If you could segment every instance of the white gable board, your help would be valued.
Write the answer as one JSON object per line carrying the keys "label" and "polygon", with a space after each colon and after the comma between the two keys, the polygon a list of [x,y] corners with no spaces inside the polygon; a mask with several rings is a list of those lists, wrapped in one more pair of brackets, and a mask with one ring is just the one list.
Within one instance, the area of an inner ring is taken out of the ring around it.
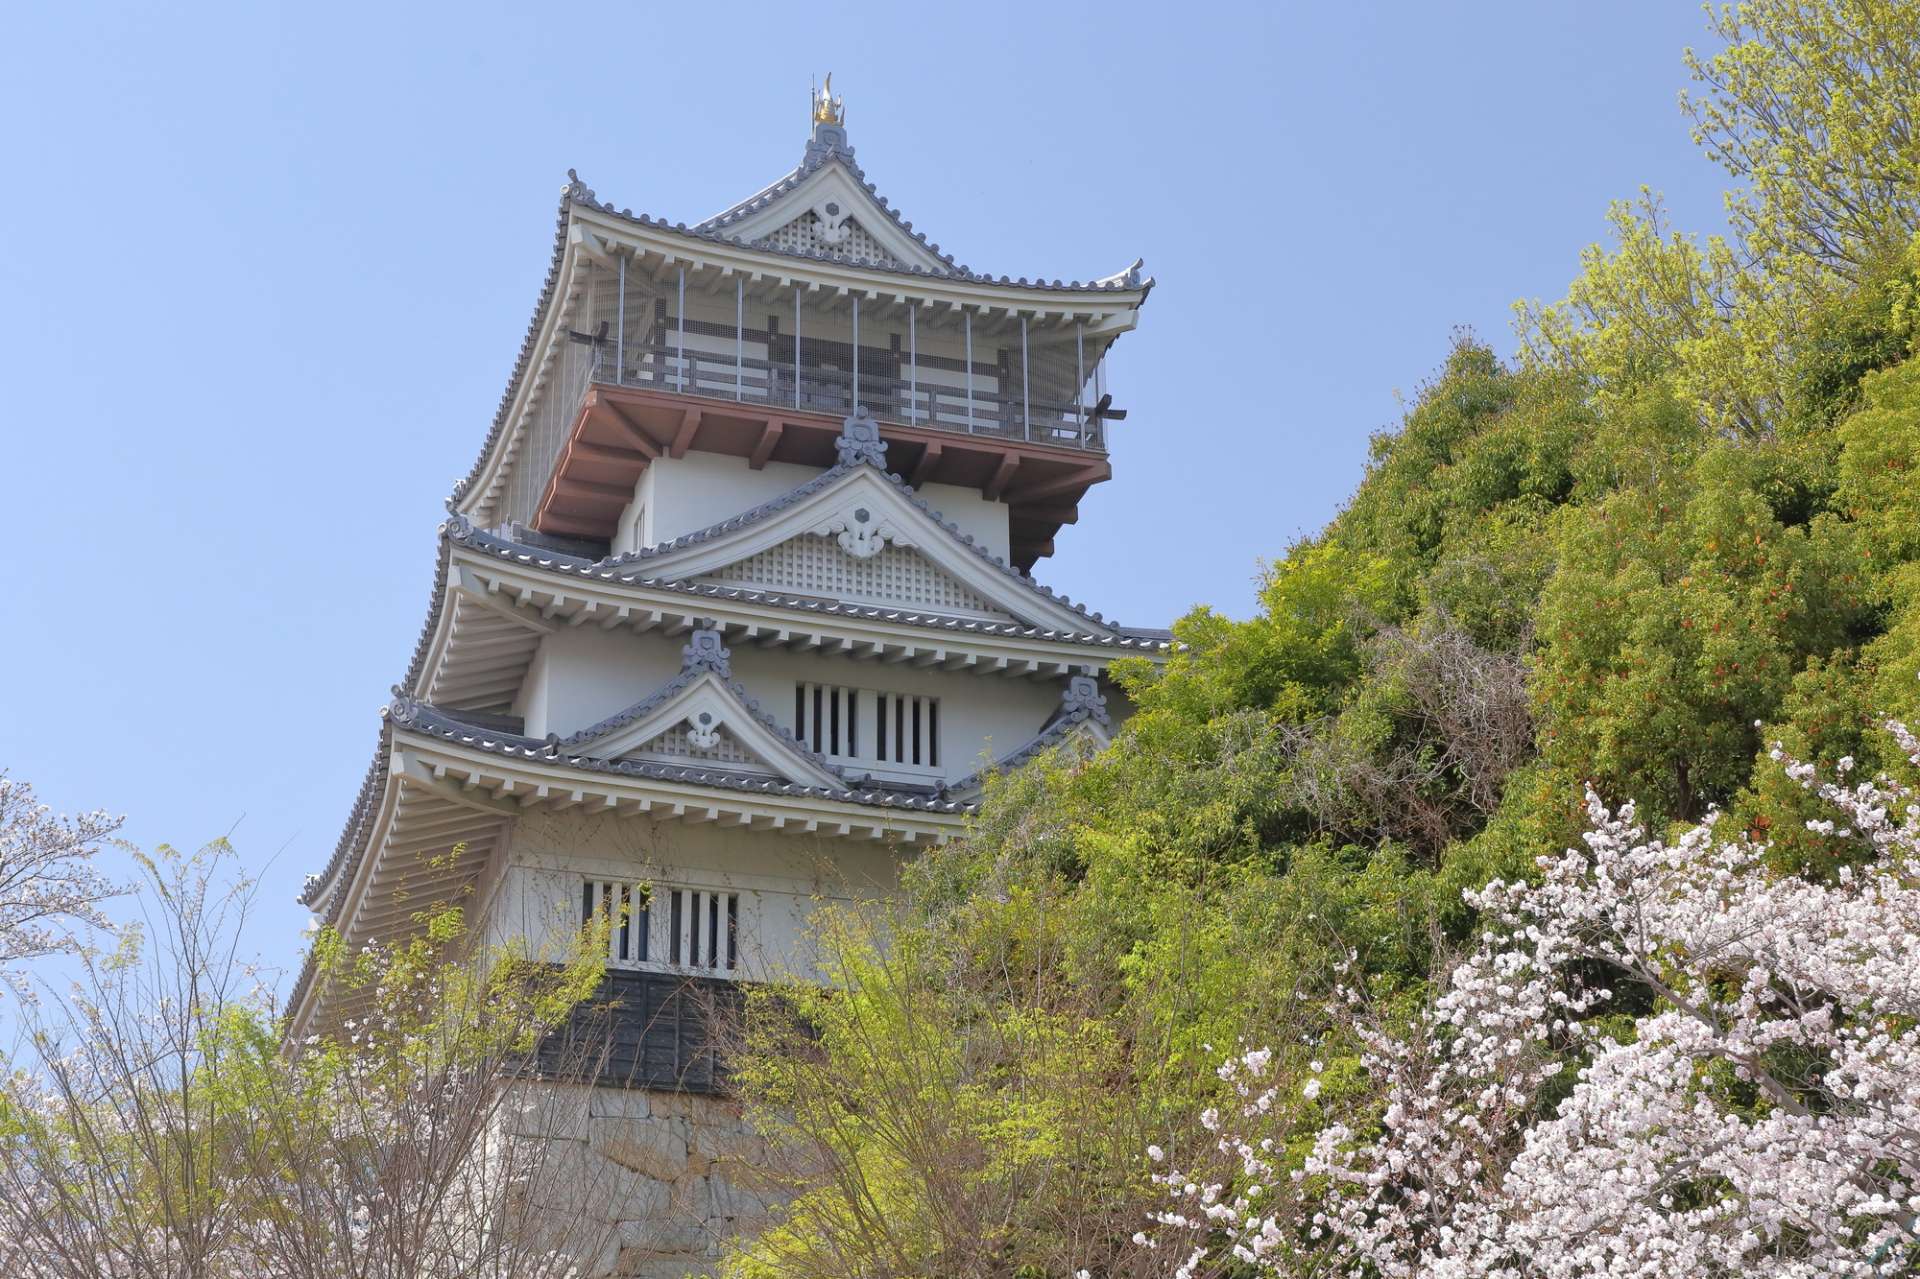
{"label": "white gable board", "polygon": [[1041,591],[1005,567],[990,560],[919,506],[910,492],[873,467],[862,465],[850,468],[830,483],[724,532],[646,553],[643,560],[650,575],[686,581],[703,580],[804,534],[826,539],[856,560],[877,557],[888,545],[913,549],[932,567],[999,613],[1039,629],[1079,634],[1103,629],[1101,623]]}
{"label": "white gable board", "polygon": [[1006,622],[1014,618],[975,590],[935,566],[916,549],[888,541],[864,557],[845,550],[834,536],[807,532],[725,566],[698,579],[705,582],[868,605]]}
{"label": "white gable board", "polygon": [[[780,234],[814,236],[819,250],[890,267],[916,267],[940,276],[949,272],[949,265],[910,234],[902,231],[882,206],[836,155],[811,173],[794,188],[759,211],[728,225],[727,233],[747,243],[785,248],[801,246],[781,242]],[[868,259],[863,253],[880,255]]]}

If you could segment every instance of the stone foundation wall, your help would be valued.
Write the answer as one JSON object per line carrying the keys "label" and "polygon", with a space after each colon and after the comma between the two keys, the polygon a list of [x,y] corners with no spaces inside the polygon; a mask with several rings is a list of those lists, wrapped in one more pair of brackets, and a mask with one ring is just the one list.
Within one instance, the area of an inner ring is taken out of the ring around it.
{"label": "stone foundation wall", "polygon": [[538,1198],[558,1212],[585,1216],[599,1256],[579,1258],[590,1275],[659,1279],[714,1273],[724,1243],[734,1235],[759,1228],[773,1199],[765,1182],[766,1146],[745,1121],[736,1102],[692,1093],[561,1084],[543,1086],[503,1113],[518,1140],[544,1143]]}

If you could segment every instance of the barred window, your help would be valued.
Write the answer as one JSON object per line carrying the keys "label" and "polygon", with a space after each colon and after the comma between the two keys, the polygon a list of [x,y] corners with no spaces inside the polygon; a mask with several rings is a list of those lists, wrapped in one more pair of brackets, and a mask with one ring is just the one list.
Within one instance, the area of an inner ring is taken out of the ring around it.
{"label": "barred window", "polygon": [[588,879],[582,883],[581,914],[583,926],[600,917],[608,923],[608,964],[615,966],[663,965],[712,973],[729,973],[739,968],[741,941],[741,898],[737,892],[641,882]]}
{"label": "barred window", "polygon": [[793,723],[794,736],[803,744],[833,760],[933,769],[939,766],[939,699],[934,697],[864,690],[849,687],[802,682],[796,684]]}

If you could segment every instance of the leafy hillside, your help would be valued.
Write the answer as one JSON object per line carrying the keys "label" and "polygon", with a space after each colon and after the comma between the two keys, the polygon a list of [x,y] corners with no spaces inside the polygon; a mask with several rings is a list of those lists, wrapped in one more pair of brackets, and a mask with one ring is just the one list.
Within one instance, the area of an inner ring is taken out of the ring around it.
{"label": "leafy hillside", "polygon": [[1686,103],[1705,153],[1730,171],[1733,236],[1705,241],[1672,232],[1652,196],[1613,210],[1614,244],[1589,249],[1563,301],[1521,307],[1514,359],[1462,336],[1397,428],[1376,438],[1366,475],[1337,520],[1266,568],[1257,616],[1241,622],[1198,608],[1175,628],[1184,649],[1164,668],[1120,671],[1138,710],[1115,746],[1092,760],[1056,759],[1000,782],[974,837],[916,867],[910,900],[889,920],[839,918],[825,937],[852,997],[789,992],[810,1023],[803,1042],[783,1017],[763,1017],[741,1070],[767,1121],[793,1139],[796,1209],[733,1260],[740,1275],[1159,1273],[1165,1262],[1130,1240],[1162,1198],[1141,1152],[1194,1141],[1193,1116],[1219,1086],[1212,1068],[1239,1044],[1273,1045],[1283,1081],[1323,1055],[1330,1088],[1365,1089],[1354,1052],[1340,1049],[1330,985],[1355,975],[1383,1009],[1412,1013],[1438,957],[1468,945],[1478,922],[1462,891],[1536,874],[1536,858],[1579,842],[1587,783],[1609,799],[1636,799],[1653,830],[1725,809],[1726,821],[1770,841],[1776,870],[1836,874],[1837,856],[1804,828],[1816,802],[1766,758],[1772,741],[1822,765],[1850,755],[1868,770],[1900,762],[1878,722],[1920,713],[1920,363],[1911,357],[1920,273],[1920,5],[1778,0],[1718,20],[1729,51],[1692,65],[1700,88]]}

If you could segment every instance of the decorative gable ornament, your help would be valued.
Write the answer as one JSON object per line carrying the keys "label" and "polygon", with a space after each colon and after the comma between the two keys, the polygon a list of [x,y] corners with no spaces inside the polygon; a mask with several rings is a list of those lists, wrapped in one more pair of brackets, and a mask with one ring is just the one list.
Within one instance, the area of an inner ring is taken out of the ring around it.
{"label": "decorative gable ornament", "polygon": [[890,521],[882,517],[869,504],[855,503],[822,521],[809,531],[819,535],[832,537],[843,551],[857,559],[868,559],[880,553],[888,542],[904,547],[913,546],[912,540]]}
{"label": "decorative gable ornament", "polygon": [[724,678],[731,678],[730,650],[725,647],[722,632],[715,628],[701,628],[693,631],[682,651],[684,671],[712,670]]}
{"label": "decorative gable ornament", "polygon": [[851,466],[865,462],[885,470],[888,445],[881,436],[879,425],[865,405],[856,405],[853,414],[843,420],[842,431],[836,442],[838,465]]}
{"label": "decorative gable ornament", "polygon": [[701,710],[686,720],[688,742],[695,750],[710,751],[717,747],[721,739],[720,731],[724,723],[712,710]]}
{"label": "decorative gable ornament", "polygon": [[1110,724],[1106,698],[1100,693],[1097,679],[1090,676],[1078,675],[1070,677],[1062,696],[1062,715],[1068,717],[1082,717],[1106,725]]}
{"label": "decorative gable ornament", "polygon": [[814,205],[812,211],[818,220],[817,234],[822,242],[829,245],[840,245],[849,239],[853,226],[850,211],[836,199],[826,199]]}

